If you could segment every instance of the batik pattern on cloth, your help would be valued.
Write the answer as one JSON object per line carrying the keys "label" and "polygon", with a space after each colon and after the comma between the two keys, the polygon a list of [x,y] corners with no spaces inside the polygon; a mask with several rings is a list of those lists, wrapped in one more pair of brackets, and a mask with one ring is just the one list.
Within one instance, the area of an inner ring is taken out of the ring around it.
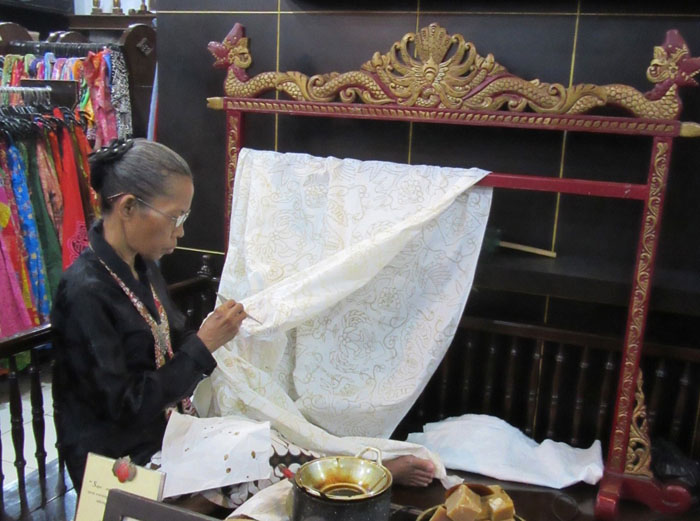
{"label": "batik pattern on cloth", "polygon": [[111,50],[112,61],[111,74],[111,94],[112,104],[115,110],[117,117],[117,123],[118,137],[121,139],[131,138],[133,134],[131,104],[129,90],[129,78],[123,53],[115,50]]}
{"label": "batik pattern on cloth", "polygon": [[307,450],[290,442],[277,432],[271,430],[271,439],[273,451],[269,461],[273,471],[269,478],[236,484],[218,489],[207,490],[202,493],[209,500],[225,508],[235,509],[261,490],[281,480],[286,478],[283,472],[284,467],[295,473],[303,464],[323,456],[322,453]]}
{"label": "batik pattern on cloth", "polygon": [[55,230],[60,244],[62,241],[63,198],[63,197],[53,161],[47,150],[47,141],[44,137],[36,140],[36,147],[37,163],[42,189],[42,193],[45,200],[47,210]]}
{"label": "batik pattern on cloth", "polygon": [[10,146],[7,151],[8,155],[8,161],[11,173],[13,191],[19,215],[24,244],[28,254],[28,265],[33,297],[37,300],[34,303],[42,321],[48,320],[50,309],[50,297],[47,285],[47,278],[36,223],[25,176],[26,168],[16,147]]}
{"label": "batik pattern on cloth", "polygon": [[[11,336],[33,326],[23,300],[20,285],[9,251],[6,247],[4,237],[0,233],[0,300],[3,304],[3,310],[0,314],[0,338]],[[10,222],[10,207],[6,204],[0,201],[0,231]],[[4,187],[0,187],[0,191],[4,192]]]}
{"label": "batik pattern on cloth", "polygon": [[267,421],[294,444],[329,454],[354,455],[367,446],[378,447],[387,459],[408,453],[435,461],[439,479],[446,475],[437,458],[418,446],[387,439],[422,391],[451,342],[469,294],[490,207],[491,189],[472,186],[488,173],[483,170],[404,165],[375,161],[346,160],[242,149],[238,161],[228,249],[219,292],[240,301],[263,325],[244,320],[238,337],[214,353],[218,365],[211,378],[211,414],[240,414],[259,421]]}
{"label": "batik pattern on cloth", "polygon": [[31,143],[27,144],[18,141],[17,146],[26,167],[25,176],[30,195],[30,200],[33,209],[46,275],[47,292],[52,300],[62,274],[62,260],[61,247],[46,207],[42,191],[37,162],[36,149]]}
{"label": "batik pattern on cloth", "polygon": [[32,295],[32,290],[28,267],[28,255],[22,238],[19,214],[14,196],[7,158],[7,151],[4,144],[0,143],[0,203],[6,204],[10,211],[9,220],[2,228],[2,234],[16,273],[18,277],[23,301],[33,326],[39,325],[40,321],[34,301],[36,300]]}
{"label": "batik pattern on cloth", "polygon": [[64,199],[62,257],[64,271],[73,262],[88,245],[88,240],[85,214],[83,210],[83,204],[81,196],[80,182],[76,168],[71,137],[67,129],[61,129],[61,145],[63,152],[58,157],[54,154],[56,161],[61,163],[59,178]]}
{"label": "batik pattern on cloth", "polygon": [[117,137],[117,126],[115,110],[111,102],[111,93],[107,84],[109,77],[107,59],[110,50],[104,50],[97,53],[90,52],[84,62],[85,66],[84,72],[89,86],[91,102],[93,107],[96,126],[96,137],[94,148],[97,149],[108,144]]}

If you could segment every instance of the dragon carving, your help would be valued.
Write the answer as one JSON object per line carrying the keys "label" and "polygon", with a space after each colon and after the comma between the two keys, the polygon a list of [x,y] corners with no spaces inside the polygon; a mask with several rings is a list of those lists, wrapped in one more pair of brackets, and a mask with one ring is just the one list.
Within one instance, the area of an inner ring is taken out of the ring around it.
{"label": "dragon carving", "polygon": [[550,114],[580,114],[604,105],[621,107],[635,116],[653,119],[677,119],[681,110],[678,87],[697,86],[694,76],[700,72],[700,58],[691,57],[686,43],[676,29],[668,31],[663,45],[655,47],[653,60],[647,70],[647,78],[655,85],[652,90],[644,94],[630,86],[619,84],[604,85],[582,84],[566,87],[561,84],[522,79],[510,73],[489,54],[483,57],[478,54],[473,44],[465,41],[461,35],[449,35],[445,29],[434,23],[416,33],[408,33],[385,54],[377,53],[357,71],[314,75],[310,77],[299,72],[265,72],[250,78],[245,71],[252,63],[244,27],[237,23],[222,42],[210,42],[208,48],[215,58],[214,67],[229,68],[224,86],[226,96],[252,99],[267,91],[276,89],[299,101],[332,102],[338,98],[346,104],[358,99],[367,104],[395,104],[400,106],[462,110],[490,110],[531,111]]}

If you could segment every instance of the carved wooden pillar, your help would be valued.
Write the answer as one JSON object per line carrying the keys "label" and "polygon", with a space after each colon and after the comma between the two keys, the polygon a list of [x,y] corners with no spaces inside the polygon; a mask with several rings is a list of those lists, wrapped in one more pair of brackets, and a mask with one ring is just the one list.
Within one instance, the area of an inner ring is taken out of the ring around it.
{"label": "carved wooden pillar", "polygon": [[225,234],[224,238],[227,251],[231,216],[231,204],[236,170],[239,152],[242,141],[242,113],[238,111],[226,110],[227,151],[226,158],[227,159],[226,170],[225,205],[225,221],[224,226]]}
{"label": "carved wooden pillar", "polygon": [[639,365],[649,304],[652,278],[659,233],[672,144],[672,139],[667,137],[655,137],[653,144],[647,184],[649,189],[644,207],[627,323],[608,458],[596,501],[596,517],[606,519],[613,519],[617,517],[620,499],[624,497],[644,503],[658,511],[666,513],[683,512],[689,507],[691,497],[687,489],[674,485],[664,485],[654,479],[649,468],[650,460],[650,447]]}

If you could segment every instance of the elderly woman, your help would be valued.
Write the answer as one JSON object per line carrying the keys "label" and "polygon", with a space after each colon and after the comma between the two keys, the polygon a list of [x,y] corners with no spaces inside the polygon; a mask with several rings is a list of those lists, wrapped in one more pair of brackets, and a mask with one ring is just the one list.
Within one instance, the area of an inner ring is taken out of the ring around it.
{"label": "elderly woman", "polygon": [[76,488],[80,489],[88,451],[115,458],[129,455],[136,464],[146,464],[161,447],[169,409],[175,407],[185,411],[190,408],[189,397],[197,383],[212,372],[216,365],[212,352],[235,336],[245,315],[242,305],[231,300],[219,306],[197,331],[186,329],[184,317],[169,298],[165,282],[155,262],[165,254],[171,253],[184,233],[183,225],[189,214],[194,191],[192,175],[186,162],[177,154],[163,145],[142,139],[115,143],[91,156],[91,183],[100,198],[103,217],[89,230],[89,245],[63,275],[55,297],[51,318],[56,334],[55,344],[57,351],[54,391],[56,404],[61,413],[56,419],[57,433],[71,478]]}
{"label": "elderly woman", "polygon": [[[115,144],[91,156],[91,184],[100,197],[103,217],[89,231],[89,246],[64,274],[54,300],[52,324],[56,332],[55,402],[61,413],[56,419],[58,436],[71,478],[78,491],[81,485],[88,451],[115,458],[129,455],[136,464],[146,464],[161,447],[169,410],[174,407],[186,413],[192,407],[188,398],[198,382],[214,370],[216,363],[211,353],[234,337],[246,315],[242,305],[231,300],[218,307],[197,332],[185,328],[183,316],[168,297],[166,285],[155,261],[174,250],[178,239],[184,235],[183,225],[189,214],[194,191],[191,172],[183,159],[165,146],[141,139]],[[426,487],[431,481],[434,473],[433,463],[411,456],[404,456],[385,462],[398,484]],[[208,498],[232,509],[263,485],[252,482],[210,492]],[[317,456],[280,438],[279,443],[298,456],[299,463]]]}

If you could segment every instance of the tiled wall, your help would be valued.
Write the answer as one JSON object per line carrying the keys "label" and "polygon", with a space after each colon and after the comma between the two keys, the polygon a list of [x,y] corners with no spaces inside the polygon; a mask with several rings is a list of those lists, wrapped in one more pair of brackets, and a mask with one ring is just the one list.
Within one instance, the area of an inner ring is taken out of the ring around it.
{"label": "tiled wall", "polygon": [[[225,71],[213,69],[206,42],[222,40],[236,21],[246,26],[253,61],[249,75],[272,70],[296,70],[309,74],[355,70],[376,51],[383,53],[406,33],[434,22],[474,43],[479,54],[493,53],[497,61],[522,78],[561,83],[625,83],[644,91],[652,88],[644,76],[655,46],[662,44],[667,29],[679,28],[693,53],[700,55],[700,6],[677,1],[656,3],[567,0],[556,2],[415,0],[411,2],[387,1],[203,0],[195,3],[184,0],[158,0],[159,103],[159,139],[184,154],[197,176],[194,208],[182,245],[190,249],[212,251],[220,267],[225,241],[223,234],[225,129],[223,113],[206,109],[206,97],[222,95]],[[496,171],[597,179],[640,181],[645,177],[650,154],[649,141],[614,137],[397,123],[247,115],[244,140],[247,147],[402,162],[481,167]],[[598,263],[620,268],[624,278],[633,261],[641,207],[632,202],[500,190],[495,198],[489,226],[500,229],[503,239],[557,251],[560,258],[580,259],[583,266]],[[700,213],[695,210],[700,192],[700,140],[681,140],[675,147],[658,265],[680,284],[699,284],[700,260]],[[469,311],[480,314],[619,334],[625,313],[624,307],[583,304],[565,299],[482,290],[470,298]],[[163,263],[171,278],[194,271],[198,253],[181,249]],[[700,121],[700,89],[686,91],[683,120]],[[666,314],[658,313],[652,317],[662,338]],[[700,339],[695,332],[682,341]]]}

